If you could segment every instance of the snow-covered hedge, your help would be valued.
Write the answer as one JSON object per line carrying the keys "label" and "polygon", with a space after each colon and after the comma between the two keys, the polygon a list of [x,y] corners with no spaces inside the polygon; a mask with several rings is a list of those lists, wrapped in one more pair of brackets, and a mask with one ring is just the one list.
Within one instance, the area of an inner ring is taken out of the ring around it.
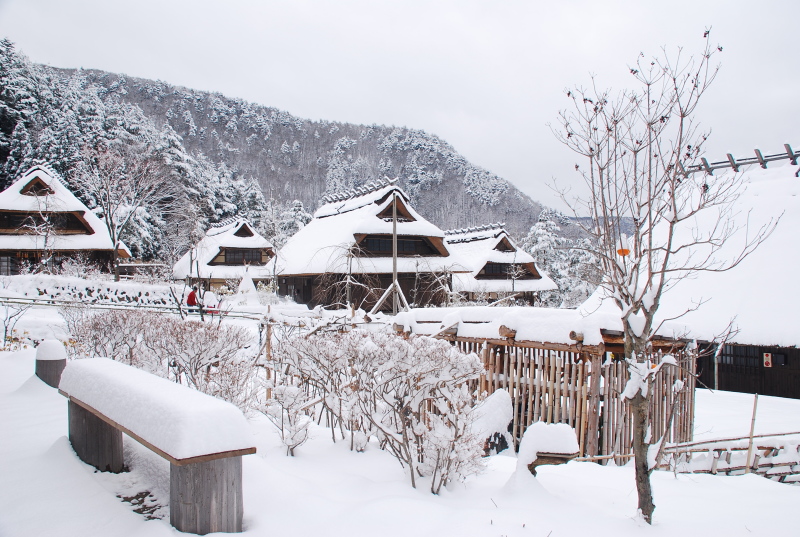
{"label": "snow-covered hedge", "polygon": [[[371,438],[375,438],[379,445],[394,455],[408,471],[414,487],[419,477],[430,478],[432,492],[438,493],[442,486],[475,473],[481,470],[484,438],[473,431],[475,397],[469,381],[477,379],[484,368],[476,354],[465,354],[446,342],[426,337],[403,337],[391,333],[354,330],[348,333],[285,338],[275,349],[270,367],[273,387],[292,386],[293,408],[309,408],[319,401],[328,413],[330,426],[348,432],[352,449],[363,450]],[[295,430],[284,430],[284,436],[295,442],[303,422],[294,415]],[[278,405],[288,412],[286,403],[277,396],[265,406]],[[285,425],[292,416],[288,413],[281,414]],[[305,401],[295,400],[302,393]]]}

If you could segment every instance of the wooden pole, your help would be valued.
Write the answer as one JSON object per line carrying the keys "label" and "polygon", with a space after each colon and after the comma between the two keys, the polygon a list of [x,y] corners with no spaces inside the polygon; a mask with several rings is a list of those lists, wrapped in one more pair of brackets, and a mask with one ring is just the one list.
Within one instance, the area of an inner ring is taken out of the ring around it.
{"label": "wooden pole", "polygon": [[398,255],[397,246],[397,208],[396,201],[397,199],[396,192],[393,192],[392,211],[392,219],[393,223],[392,230],[393,268],[392,284],[395,288],[393,293],[392,306],[393,315],[398,314],[398,297],[397,280],[398,276],[397,271],[397,253]]}
{"label": "wooden pole", "polygon": [[757,408],[758,394],[755,394],[754,399],[753,410],[752,415],[748,449],[746,462],[745,474],[750,473],[750,463],[752,454],[753,444],[754,429],[756,417]]}

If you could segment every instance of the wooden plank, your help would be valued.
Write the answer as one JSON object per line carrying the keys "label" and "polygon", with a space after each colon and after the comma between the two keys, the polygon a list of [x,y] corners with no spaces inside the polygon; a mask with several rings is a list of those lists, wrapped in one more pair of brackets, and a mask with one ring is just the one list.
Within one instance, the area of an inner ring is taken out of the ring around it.
{"label": "wooden plank", "polygon": [[[180,459],[174,457],[160,449],[132,431],[112,420],[100,412],[89,405],[71,396],[67,396],[72,403],[86,410],[98,418],[112,427],[124,433],[157,454],[166,459],[171,463],[177,466],[204,462],[231,457],[236,457],[256,453],[256,448],[254,447],[237,450],[233,450]],[[60,389],[60,393],[65,394]]]}

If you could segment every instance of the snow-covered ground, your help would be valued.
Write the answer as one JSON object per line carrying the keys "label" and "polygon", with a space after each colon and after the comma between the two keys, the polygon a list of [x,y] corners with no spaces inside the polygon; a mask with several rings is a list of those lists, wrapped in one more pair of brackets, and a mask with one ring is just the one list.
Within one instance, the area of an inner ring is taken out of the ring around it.
{"label": "snow-covered ground", "polygon": [[[412,490],[402,469],[394,458],[371,445],[363,454],[349,451],[347,442],[332,443],[330,430],[316,426],[309,442],[297,449],[297,457],[288,458],[273,426],[263,418],[253,418],[249,423],[258,454],[244,457],[245,534],[256,536],[292,535],[297,536],[505,536],[740,535],[788,536],[800,534],[800,488],[751,475],[735,477],[654,473],[655,523],[650,528],[636,517],[636,496],[632,468],[572,462],[558,467],[539,467],[538,477],[515,473],[517,459],[505,452],[489,458],[485,473],[433,496],[424,485]],[[126,437],[126,460],[132,471],[117,475],[96,472],[76,457],[67,439],[67,400],[33,376],[35,350],[0,353],[0,537],[54,536],[151,536],[179,534],[164,520],[148,520],[122,499],[149,490],[154,495],[145,505],[168,502],[169,468],[165,461]],[[749,430],[752,396],[699,390],[697,406],[698,438],[745,435]],[[760,397],[757,432],[800,431],[800,400]],[[168,510],[162,507],[153,514],[168,517]]]}

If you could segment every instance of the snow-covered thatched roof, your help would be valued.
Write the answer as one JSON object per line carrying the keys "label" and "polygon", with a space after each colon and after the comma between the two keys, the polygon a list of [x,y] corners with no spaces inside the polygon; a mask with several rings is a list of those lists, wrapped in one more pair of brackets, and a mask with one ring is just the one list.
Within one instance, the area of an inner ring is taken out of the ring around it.
{"label": "snow-covered thatched roof", "polygon": [[[45,164],[38,164],[29,169],[0,194],[0,212],[26,213],[34,215],[49,216],[57,214],[71,214],[85,227],[85,232],[71,230],[67,234],[58,230],[46,237],[33,231],[27,232],[0,233],[0,249],[23,250],[42,250],[46,249],[54,251],[112,251],[114,247],[106,226],[95,214],[69,190],[57,172]],[[120,257],[130,257],[130,253],[123,243],[119,251]]]}
{"label": "snow-covered thatched roof", "polygon": [[[796,268],[800,265],[797,231],[800,227],[800,178],[794,176],[799,167],[787,163],[783,166],[770,165],[769,169],[750,167],[742,170],[744,187],[731,212],[733,220],[740,229],[714,257],[723,262],[736,258],[748,237],[752,238],[758,228],[779,217],[780,221],[772,234],[750,255],[737,266],[725,272],[700,272],[689,278],[679,279],[663,295],[656,319],[678,318],[679,323],[688,327],[687,337],[700,340],[711,340],[724,333],[730,322],[736,331],[728,341],[733,343],[768,346],[800,346],[800,307],[800,288],[797,284]],[[715,223],[718,214],[709,211],[698,216],[695,226],[706,230]]]}
{"label": "snow-covered thatched roof", "polygon": [[[460,260],[461,264],[468,268],[469,273],[453,274],[453,290],[465,292],[531,292],[557,289],[556,284],[544,273],[537,268],[531,255],[518,248],[506,231],[503,224],[497,223],[462,229],[445,231],[445,244],[453,255]],[[488,263],[493,263],[516,266],[528,273],[525,276],[515,279],[481,279],[480,274]]]}
{"label": "snow-covered thatched roof", "polygon": [[665,295],[659,313],[664,317],[673,317],[701,303],[697,309],[686,314],[680,320],[691,327],[692,337],[708,340],[724,331],[730,321],[738,331],[730,340],[737,343],[771,346],[800,346],[800,333],[797,328],[800,324],[800,288],[797,284],[797,268],[800,264],[800,245],[797,234],[800,227],[800,178],[795,176],[799,166],[787,163],[783,166],[770,165],[769,170],[752,167],[744,170],[744,188],[734,208],[734,220],[742,228],[733,240],[727,241],[718,258],[731,259],[741,247],[747,235],[752,236],[755,229],[780,216],[780,221],[772,234],[748,257],[732,270],[719,273],[700,273],[695,278],[681,280]]}
{"label": "snow-covered thatched roof", "polygon": [[[450,253],[444,244],[444,234],[442,230],[419,215],[410,205],[408,197],[392,180],[369,185],[365,188],[324,198],[325,203],[315,212],[313,220],[290,239],[282,249],[276,273],[283,275],[301,275],[348,272],[348,251],[368,235],[379,235],[390,236],[392,232],[392,220],[391,216],[393,193],[397,195],[397,233],[399,237],[425,237],[441,255],[398,257],[398,271],[402,273],[440,271],[444,269],[466,271]],[[352,273],[386,274],[392,272],[392,258],[379,256],[355,256],[352,260]]]}
{"label": "snow-covered thatched roof", "polygon": [[273,246],[269,241],[254,230],[251,224],[240,218],[234,218],[212,225],[207,231],[205,237],[201,240],[176,263],[173,268],[173,279],[183,279],[189,276],[196,278],[227,279],[243,278],[247,274],[252,278],[266,278],[271,275],[270,264],[261,266],[211,264],[214,259],[226,249],[252,249],[267,250],[271,254],[273,250]]}

